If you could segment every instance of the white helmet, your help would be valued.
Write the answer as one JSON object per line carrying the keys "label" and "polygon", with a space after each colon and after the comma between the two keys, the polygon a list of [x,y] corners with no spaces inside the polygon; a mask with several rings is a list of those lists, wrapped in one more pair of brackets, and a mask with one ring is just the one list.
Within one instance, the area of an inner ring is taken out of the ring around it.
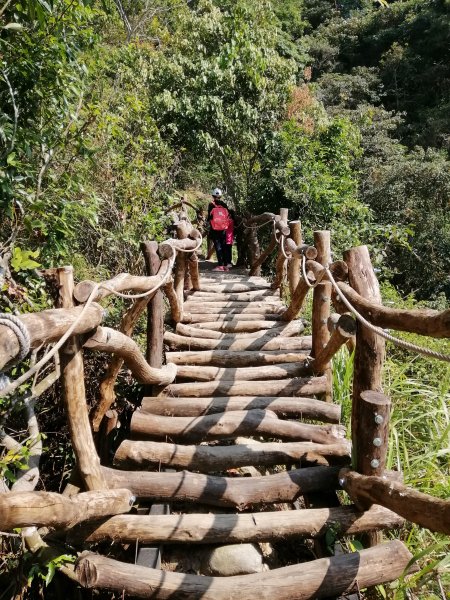
{"label": "white helmet", "polygon": [[222,195],[222,190],[219,188],[215,188],[212,193],[212,196],[217,197],[223,196]]}

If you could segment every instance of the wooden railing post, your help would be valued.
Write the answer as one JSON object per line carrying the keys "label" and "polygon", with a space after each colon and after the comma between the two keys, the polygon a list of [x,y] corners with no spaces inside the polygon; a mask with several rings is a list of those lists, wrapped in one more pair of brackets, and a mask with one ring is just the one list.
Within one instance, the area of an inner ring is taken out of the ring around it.
{"label": "wooden railing post", "polygon": [[[163,294],[160,288],[154,295],[148,303],[147,308],[147,341],[146,358],[150,366],[158,368],[162,366],[163,348],[164,320]],[[152,276],[157,274],[161,264],[161,260],[157,253],[158,247],[158,243],[154,241],[144,242],[141,245],[146,265],[147,275]]]}
{"label": "wooden railing post", "polygon": [[[60,353],[61,361],[61,370],[64,400],[68,418],[68,422],[72,444],[74,451],[77,465],[87,491],[107,489],[107,485],[100,468],[100,460],[96,450],[90,425],[86,400],[84,377],[83,355],[79,338],[75,336],[70,338],[62,348]],[[58,308],[73,308],[74,304],[73,299],[74,282],[73,277],[73,268],[70,266],[57,269],[57,277],[59,284],[59,293]]]}
{"label": "wooden railing post", "polygon": [[[291,299],[300,279],[301,259],[297,256],[293,256],[288,263],[288,280]],[[301,222],[297,220],[298,221],[291,221],[289,224],[290,230],[290,234],[289,238],[295,243],[298,248],[302,243],[302,239]]]}
{"label": "wooden railing post", "polygon": [[[280,296],[282,296],[282,292],[284,276],[285,274],[286,260],[282,251],[281,247],[279,247],[277,256],[275,277],[274,281],[271,286],[272,289],[280,289]],[[287,227],[288,215],[288,208],[280,208],[280,220],[277,225],[283,225]],[[281,232],[279,235],[282,236]]]}
{"label": "wooden railing post", "polygon": [[[330,334],[328,328],[328,320],[330,315],[331,299],[331,283],[323,281],[314,290],[313,296],[312,319],[312,350],[311,355],[315,357],[320,355],[323,349],[327,344],[330,338]],[[316,261],[327,268],[331,261],[330,235],[330,231],[314,231],[314,243],[318,253]],[[331,369],[329,363],[323,366],[323,373],[327,376],[328,389],[325,395],[325,401],[332,402],[331,377]]]}
{"label": "wooden railing post", "polygon": [[[364,412],[368,409],[368,405],[361,400],[362,393],[366,391],[382,392],[382,381],[381,377],[385,351],[385,340],[358,322],[356,332],[356,348],[355,352],[352,401],[352,439],[355,459],[354,466],[356,470],[366,475],[375,473],[363,471],[367,466],[360,449],[364,447],[367,432],[364,428],[368,418],[364,417]],[[360,295],[375,304],[381,304],[381,296],[377,279],[373,270],[367,246],[360,246],[349,250],[344,253],[344,259],[350,269],[348,274],[350,286]]]}
{"label": "wooden railing post", "polygon": [[[174,287],[181,313],[183,310],[186,267],[186,254],[183,252],[178,252],[177,254],[174,273]],[[180,240],[187,238],[188,234],[188,227],[186,222],[181,222],[176,226],[177,238]]]}

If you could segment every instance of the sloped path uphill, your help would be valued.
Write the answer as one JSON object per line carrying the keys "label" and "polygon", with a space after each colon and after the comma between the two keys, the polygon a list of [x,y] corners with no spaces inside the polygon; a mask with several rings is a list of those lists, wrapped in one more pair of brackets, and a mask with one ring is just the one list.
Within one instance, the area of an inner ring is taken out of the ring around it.
{"label": "sloped path uphill", "polygon": [[[402,519],[378,505],[361,514],[354,506],[327,505],[316,498],[336,498],[339,469],[350,463],[350,446],[340,421],[340,406],[324,401],[328,385],[326,376],[314,376],[308,368],[312,337],[304,334],[304,321],[281,322],[280,315],[286,308],[279,295],[264,278],[247,276],[243,271],[213,272],[202,262],[200,290],[188,292],[181,323],[164,335],[167,362],[177,365],[177,380],[146,397],[130,421],[131,439],[124,440],[114,456],[114,469],[103,469],[110,488],[126,487],[142,500],[172,503],[172,514],[115,516],[87,534],[83,530],[73,533],[90,542],[119,539],[144,544],[184,545],[186,555],[193,554],[192,545],[208,545],[207,559],[200,572],[231,577],[214,577],[167,572],[131,564],[118,578],[120,563],[91,553],[79,562],[78,570],[85,586],[117,589],[118,579],[127,591],[141,597],[164,598],[310,598],[330,597],[400,576],[408,553],[400,542],[387,543],[358,553],[324,558],[270,570],[264,563],[250,567],[238,550],[251,555],[251,545],[295,538],[318,539],[331,529],[336,537],[398,526]],[[242,547],[230,546],[225,565],[217,566],[216,556],[221,547],[232,544],[246,544]],[[264,570],[258,576],[251,571]]]}

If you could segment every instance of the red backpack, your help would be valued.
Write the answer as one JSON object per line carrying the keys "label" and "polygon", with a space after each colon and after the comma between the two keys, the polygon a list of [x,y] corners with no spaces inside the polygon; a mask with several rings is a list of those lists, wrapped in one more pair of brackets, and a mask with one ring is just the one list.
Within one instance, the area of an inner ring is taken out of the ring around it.
{"label": "red backpack", "polygon": [[217,231],[225,231],[228,227],[230,219],[228,210],[222,206],[216,205],[211,211],[211,219],[210,217],[211,228]]}

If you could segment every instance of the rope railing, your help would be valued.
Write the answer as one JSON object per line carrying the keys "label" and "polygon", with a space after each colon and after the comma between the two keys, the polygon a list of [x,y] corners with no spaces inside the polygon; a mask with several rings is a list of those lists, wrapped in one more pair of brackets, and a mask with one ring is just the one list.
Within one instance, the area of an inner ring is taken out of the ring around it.
{"label": "rope railing", "polygon": [[[41,370],[44,365],[51,360],[69,338],[78,325],[83,319],[87,310],[97,297],[99,290],[105,290],[113,295],[124,299],[135,300],[147,297],[152,295],[167,283],[172,274],[176,258],[178,252],[191,254],[201,247],[203,240],[201,234],[195,247],[188,250],[181,248],[175,246],[170,239],[165,242],[173,248],[172,258],[170,257],[166,270],[158,284],[154,286],[149,290],[138,294],[123,293],[114,289],[105,283],[98,283],[94,285],[80,313],[60,339],[39,361],[18,378],[12,382],[4,376],[3,383],[0,389],[0,397],[6,397],[15,391],[29,379]],[[13,359],[17,362],[23,359],[28,353],[30,349],[30,343],[28,331],[25,326],[18,317],[8,314],[0,314],[0,325],[6,326],[13,331],[17,338],[19,345],[19,355]]]}

